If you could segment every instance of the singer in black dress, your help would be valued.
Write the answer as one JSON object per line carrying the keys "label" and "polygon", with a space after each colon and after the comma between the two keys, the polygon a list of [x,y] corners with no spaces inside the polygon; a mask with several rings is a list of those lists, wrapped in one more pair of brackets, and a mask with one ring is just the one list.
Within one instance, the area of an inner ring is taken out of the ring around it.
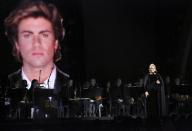
{"label": "singer in black dress", "polygon": [[[19,105],[23,103],[33,103],[31,107],[36,109],[36,104],[34,104],[33,100],[28,102],[31,99],[26,99],[26,95],[30,94],[30,91],[33,86],[33,81],[37,81],[38,87],[42,87],[46,89],[51,89],[52,95],[47,98],[47,105],[45,102],[46,107],[51,107],[56,113],[41,112],[43,111],[37,107],[37,112],[40,112],[39,117],[43,118],[58,117],[63,113],[57,112],[60,108],[62,111],[62,97],[61,92],[65,91],[65,86],[69,75],[59,70],[55,63],[61,59],[61,48],[59,43],[63,40],[64,36],[63,19],[57,9],[55,5],[41,1],[23,1],[23,3],[20,3],[18,7],[10,13],[10,15],[6,18],[4,22],[6,34],[11,43],[13,48],[12,52],[16,59],[20,62],[22,66],[18,71],[9,75],[8,78],[9,83],[7,87],[6,94],[7,99],[6,103],[11,106],[10,111],[11,113],[7,116],[13,118],[21,118],[21,109]],[[24,118],[31,118],[27,114]],[[31,93],[36,95],[35,90]],[[34,116],[30,114],[32,119]],[[30,111],[33,112],[33,110]]]}
{"label": "singer in black dress", "polygon": [[149,73],[145,76],[144,81],[144,88],[146,99],[146,104],[147,118],[157,118],[164,117],[166,114],[166,107],[165,98],[164,83],[162,78],[158,72],[157,73],[156,66],[154,64],[150,64],[149,67]]}

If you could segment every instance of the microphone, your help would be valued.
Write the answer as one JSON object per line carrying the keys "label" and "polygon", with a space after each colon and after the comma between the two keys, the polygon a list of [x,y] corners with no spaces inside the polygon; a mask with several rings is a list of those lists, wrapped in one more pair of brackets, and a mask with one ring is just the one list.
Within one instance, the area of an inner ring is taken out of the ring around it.
{"label": "microphone", "polygon": [[34,79],[33,79],[31,83],[31,85],[30,90],[34,90],[34,88],[37,88],[39,84],[38,80]]}
{"label": "microphone", "polygon": [[35,103],[34,100],[35,102],[35,98],[34,94],[35,88],[37,88],[39,84],[38,81],[39,80],[34,79],[33,81],[32,79],[30,90],[29,91],[32,96],[32,102],[34,107]]}
{"label": "microphone", "polygon": [[30,92],[32,92],[32,97],[33,99],[35,88],[37,88],[39,85],[38,80],[34,79],[33,79],[31,83]]}
{"label": "microphone", "polygon": [[31,83],[31,87],[29,88],[36,88],[37,87],[39,83],[38,80],[34,79],[33,79]]}
{"label": "microphone", "polygon": [[32,120],[34,117],[35,108],[36,104],[35,101],[35,87],[36,89],[39,85],[38,80],[34,79],[33,79],[31,83],[31,86],[29,91],[32,97],[32,102],[31,115]]}

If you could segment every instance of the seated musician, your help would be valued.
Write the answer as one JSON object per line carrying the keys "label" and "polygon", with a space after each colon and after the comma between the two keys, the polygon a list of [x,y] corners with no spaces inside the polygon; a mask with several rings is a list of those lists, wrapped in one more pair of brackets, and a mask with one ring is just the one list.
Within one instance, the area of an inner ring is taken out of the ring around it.
{"label": "seated musician", "polygon": [[111,87],[112,89],[111,82],[109,81],[107,81],[105,88],[103,92],[103,96],[105,99],[103,101],[104,110],[104,114],[109,117],[111,117],[111,108],[112,104],[111,95]]}
{"label": "seated musician", "polygon": [[115,116],[123,115],[124,113],[124,92],[123,94],[124,90],[124,87],[122,83],[122,79],[120,78],[119,77],[116,81],[115,85],[113,86],[111,90],[112,106],[112,115]]}
{"label": "seated musician", "polygon": [[90,99],[91,97],[90,104],[90,112],[91,112],[93,116],[97,116],[101,117],[102,114],[100,113],[102,113],[101,110],[103,106],[102,103],[103,89],[98,86],[95,78],[92,78],[90,81],[89,94]]}
{"label": "seated musician", "polygon": [[[60,101],[60,93],[65,87],[69,75],[61,71],[54,63],[61,59],[60,45],[59,44],[64,36],[63,20],[57,9],[53,4],[49,3],[45,3],[41,1],[28,1],[20,4],[18,8],[11,12],[9,16],[5,20],[5,26],[6,34],[12,44],[13,48],[13,54],[16,58],[21,64],[21,68],[17,71],[13,73],[8,76],[9,83],[9,87],[6,93],[8,97],[12,98],[11,102],[15,101],[14,100],[11,95],[12,89],[15,89],[18,82],[25,80],[27,84],[23,87],[29,91],[32,86],[32,81],[35,80],[40,84],[42,88],[47,89],[52,89],[53,91],[52,95],[47,98],[49,102],[50,106],[53,110],[50,114],[43,110],[39,109],[37,104],[37,111],[42,113],[36,116],[42,118],[47,118],[58,117],[58,111],[62,105]],[[16,111],[12,109],[18,109],[17,107],[21,101],[16,101],[15,107],[11,109],[12,113],[8,117],[14,118],[23,117],[19,115],[15,115]],[[33,118],[33,116],[24,116],[28,118]],[[18,97],[24,97],[18,95]]]}
{"label": "seated musician", "polygon": [[66,91],[62,92],[65,93],[62,95],[66,96],[65,103],[64,101],[65,105],[65,108],[67,108],[66,113],[68,115],[71,117],[77,117],[81,115],[81,102],[79,96],[80,96],[80,92],[76,84],[75,84],[73,79],[69,79],[67,83]]}

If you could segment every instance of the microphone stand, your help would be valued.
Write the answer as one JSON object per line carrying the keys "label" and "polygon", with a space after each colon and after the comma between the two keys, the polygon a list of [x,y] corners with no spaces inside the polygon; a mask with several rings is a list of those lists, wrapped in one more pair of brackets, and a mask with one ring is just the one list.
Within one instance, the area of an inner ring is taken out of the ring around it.
{"label": "microphone stand", "polygon": [[35,80],[32,80],[31,84],[32,98],[32,102],[31,115],[31,119],[34,119],[34,113],[36,109],[35,95],[35,88],[37,88],[38,82],[38,81],[34,79]]}

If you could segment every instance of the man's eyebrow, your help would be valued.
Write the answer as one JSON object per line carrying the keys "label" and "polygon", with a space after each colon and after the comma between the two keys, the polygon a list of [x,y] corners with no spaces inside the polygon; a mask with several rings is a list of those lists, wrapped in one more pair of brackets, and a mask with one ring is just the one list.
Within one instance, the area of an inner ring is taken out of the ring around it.
{"label": "man's eyebrow", "polygon": [[32,31],[24,30],[25,31],[21,31],[21,33],[28,33],[32,34],[33,32]]}
{"label": "man's eyebrow", "polygon": [[[43,30],[39,32],[39,34],[46,33],[52,33],[52,31],[48,30]],[[25,30],[20,32],[23,34],[24,33],[28,33],[33,34],[33,32],[31,31]]]}
{"label": "man's eyebrow", "polygon": [[52,31],[48,30],[43,30],[39,32],[39,34],[46,33],[52,33]]}

